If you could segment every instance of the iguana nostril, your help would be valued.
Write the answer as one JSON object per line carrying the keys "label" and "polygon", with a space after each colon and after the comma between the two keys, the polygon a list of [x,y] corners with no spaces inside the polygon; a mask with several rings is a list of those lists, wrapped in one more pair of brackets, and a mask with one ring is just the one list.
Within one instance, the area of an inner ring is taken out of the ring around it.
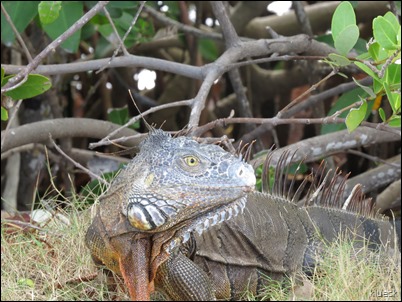
{"label": "iguana nostril", "polygon": [[237,167],[237,170],[234,171],[237,178],[241,181],[243,185],[250,186],[254,186],[256,182],[256,180],[253,168],[248,164],[246,163],[242,163],[240,167]]}

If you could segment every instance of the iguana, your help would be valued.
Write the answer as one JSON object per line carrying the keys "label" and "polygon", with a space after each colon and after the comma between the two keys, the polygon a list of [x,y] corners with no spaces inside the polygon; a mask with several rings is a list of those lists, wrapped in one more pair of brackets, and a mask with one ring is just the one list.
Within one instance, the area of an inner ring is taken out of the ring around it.
{"label": "iguana", "polygon": [[262,274],[275,278],[298,271],[302,268],[311,268],[315,265],[316,255],[323,248],[322,239],[331,242],[343,231],[368,239],[372,247],[383,245],[395,250],[397,245],[392,224],[384,220],[365,217],[342,210],[317,206],[300,207],[287,200],[286,194],[275,192],[260,193],[254,190],[256,179],[253,168],[238,156],[233,155],[216,145],[201,144],[188,137],[173,137],[159,129],[154,129],[142,143],[138,154],[116,178],[105,195],[101,197],[92,223],[88,229],[85,240],[95,262],[106,266],[115,273],[122,276],[132,300],[149,300],[151,291],[158,290],[172,300],[238,299],[246,288],[256,293],[264,284]]}

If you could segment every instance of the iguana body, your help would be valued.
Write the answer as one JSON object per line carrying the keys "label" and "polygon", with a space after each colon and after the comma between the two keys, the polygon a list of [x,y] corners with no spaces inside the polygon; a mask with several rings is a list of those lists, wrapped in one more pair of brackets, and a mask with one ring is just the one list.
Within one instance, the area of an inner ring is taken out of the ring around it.
{"label": "iguana body", "polygon": [[315,254],[321,252],[323,240],[332,241],[343,231],[368,239],[372,245],[387,245],[391,248],[395,247],[393,227],[389,222],[361,217],[356,214],[329,208],[314,207],[301,208],[277,195],[254,192],[255,178],[251,166],[217,146],[199,144],[187,137],[172,138],[161,130],[153,130],[148,139],[142,144],[140,152],[112,184],[107,194],[102,197],[93,221],[87,233],[86,242],[95,261],[104,264],[110,269],[123,277],[133,300],[147,300],[152,289],[160,290],[173,300],[238,299],[245,288],[257,292],[263,283],[262,274],[275,278],[295,272],[303,267],[315,266]]}

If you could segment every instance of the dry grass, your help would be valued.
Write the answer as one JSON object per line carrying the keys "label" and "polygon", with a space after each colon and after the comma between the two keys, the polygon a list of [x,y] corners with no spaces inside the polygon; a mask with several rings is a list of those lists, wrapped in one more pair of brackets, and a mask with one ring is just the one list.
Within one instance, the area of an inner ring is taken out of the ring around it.
{"label": "dry grass", "polygon": [[105,294],[106,288],[103,280],[94,279],[83,283],[79,278],[87,278],[97,272],[93,264],[88,251],[84,244],[84,234],[90,220],[88,211],[81,213],[74,211],[62,213],[70,220],[70,225],[67,225],[56,218],[52,218],[46,226],[36,230],[28,227],[24,230],[15,230],[7,223],[2,223],[1,240],[1,300],[103,300],[108,298]]}
{"label": "dry grass", "polygon": [[[48,300],[110,300],[117,297],[123,300],[129,298],[123,293],[108,292],[106,284],[106,278],[93,263],[88,250],[84,243],[85,232],[91,221],[90,209],[83,209],[83,205],[87,204],[85,199],[77,200],[77,195],[68,200],[54,189],[52,193],[52,200],[58,199],[58,204],[65,203],[63,210],[53,214],[46,222],[40,224],[24,219],[21,226],[21,222],[14,223],[8,219],[2,220],[1,237],[1,300]],[[47,204],[44,197],[43,209],[48,208]]]}
{"label": "dry grass", "polygon": [[293,278],[287,278],[282,281],[274,281],[270,280],[270,287],[263,293],[257,297],[249,293],[246,295],[247,300],[260,300],[283,301],[297,300],[314,301],[352,301],[356,300],[379,301],[401,301],[401,256],[399,251],[378,253],[370,250],[366,247],[356,250],[350,241],[341,240],[327,247],[326,253],[322,256],[322,260],[316,268],[312,277],[301,274]]}
{"label": "dry grass", "polygon": [[[2,223],[1,238],[1,300],[109,300],[113,299],[128,300],[127,294],[120,292],[114,293],[107,290],[105,279],[101,274],[94,278],[98,270],[93,264],[88,251],[84,244],[84,234],[91,220],[90,211],[81,209],[82,202],[70,201],[70,206],[66,207],[62,214],[69,219],[69,225],[54,216],[47,224],[36,229],[28,228],[15,230],[11,228],[9,223]],[[302,278],[305,282],[305,286],[295,286],[292,281],[284,282],[274,282],[264,295],[257,299],[285,300],[301,299],[308,300],[385,300],[400,301],[401,276],[400,263],[388,257],[363,250],[358,253],[358,257],[352,256],[356,254],[352,246],[346,243],[341,243],[329,248],[324,260],[314,275],[311,281]],[[256,299],[251,295],[245,295],[245,299],[250,300]]]}

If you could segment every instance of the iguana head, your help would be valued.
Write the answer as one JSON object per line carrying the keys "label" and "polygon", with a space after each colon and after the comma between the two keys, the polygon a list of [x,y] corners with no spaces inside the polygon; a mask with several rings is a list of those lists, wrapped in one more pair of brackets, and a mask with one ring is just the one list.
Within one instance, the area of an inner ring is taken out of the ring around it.
{"label": "iguana head", "polygon": [[119,177],[129,178],[127,189],[122,205],[122,214],[126,216],[133,227],[142,232],[159,232],[167,230],[181,222],[205,216],[212,224],[228,219],[232,214],[237,214],[244,206],[246,192],[253,190],[256,182],[253,168],[238,157],[233,155],[216,145],[201,144],[188,137],[179,137],[173,138],[163,130],[153,130],[145,141],[140,145],[140,151]]}

